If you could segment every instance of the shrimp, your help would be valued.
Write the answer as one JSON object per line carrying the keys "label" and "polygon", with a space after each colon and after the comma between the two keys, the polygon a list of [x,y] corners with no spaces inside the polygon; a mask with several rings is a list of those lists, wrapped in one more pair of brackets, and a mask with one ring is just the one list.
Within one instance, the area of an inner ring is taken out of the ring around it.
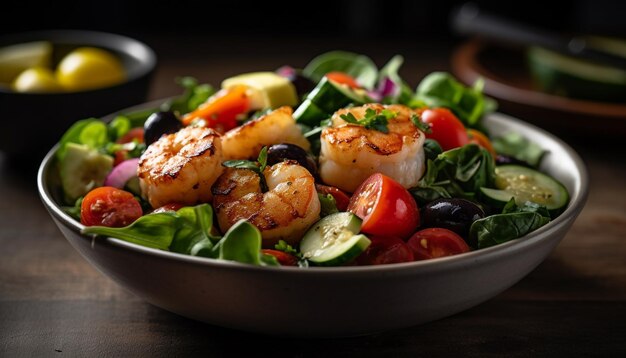
{"label": "shrimp", "polygon": [[234,159],[247,159],[256,158],[262,147],[280,143],[288,143],[297,145],[306,150],[310,148],[310,143],[303,135],[292,116],[292,108],[287,106],[276,109],[268,114],[254,120],[245,123],[241,126],[226,132],[222,138],[222,146],[225,160]]}
{"label": "shrimp", "polygon": [[293,161],[285,161],[266,168],[263,173],[269,190],[264,193],[261,189],[259,175],[251,170],[227,168],[212,188],[214,199],[213,204],[217,217],[220,229],[225,232],[240,219],[245,219],[252,223],[261,231],[264,247],[271,248],[280,240],[284,240],[292,245],[298,243],[307,229],[319,219],[321,205],[316,191],[314,179],[308,170]]}
{"label": "shrimp", "polygon": [[[349,192],[354,192],[361,183],[372,174],[379,172],[391,177],[407,188],[416,186],[425,169],[425,156],[423,147],[425,136],[411,121],[411,116],[416,113],[408,107],[401,105],[395,105],[367,104],[367,105],[339,110],[331,117],[332,125],[324,129],[321,134],[320,169],[321,179],[327,184],[332,185]],[[345,122],[340,116],[350,112],[358,119],[363,119],[366,110],[371,108],[379,114],[382,110],[387,109],[395,113],[395,117],[388,120],[388,134],[372,129],[368,129],[362,126]]]}
{"label": "shrimp", "polygon": [[202,202],[209,202],[212,198],[211,187],[223,171],[222,163],[222,151],[220,139],[220,135],[212,129],[197,127],[185,127],[176,133],[165,135],[148,147],[139,160],[138,169],[138,177],[143,197],[147,199],[152,207],[156,208],[174,202],[186,205],[191,205]]}

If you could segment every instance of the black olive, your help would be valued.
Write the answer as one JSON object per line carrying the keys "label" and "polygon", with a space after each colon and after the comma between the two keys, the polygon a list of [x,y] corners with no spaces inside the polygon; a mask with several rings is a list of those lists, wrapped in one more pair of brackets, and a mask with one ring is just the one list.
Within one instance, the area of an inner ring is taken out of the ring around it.
{"label": "black olive", "polygon": [[425,227],[436,227],[448,229],[458,234],[467,240],[471,223],[486,216],[484,211],[476,204],[468,200],[456,198],[450,199],[439,199],[426,204],[421,211],[422,225]]}
{"label": "black olive", "polygon": [[144,140],[146,145],[149,145],[159,139],[164,134],[174,133],[181,129],[183,126],[181,122],[173,112],[156,112],[149,116],[144,125]]}
{"label": "black olive", "polygon": [[531,167],[527,162],[523,161],[511,156],[500,154],[498,154],[495,160],[497,165],[506,165],[510,164],[519,165],[527,167]]}
{"label": "black olive", "polygon": [[280,76],[287,78],[294,86],[299,97],[301,97],[305,94],[311,91],[317,84],[307,77],[303,76],[299,71],[293,68],[285,66],[278,69],[277,72]]}
{"label": "black olive", "polygon": [[296,145],[287,143],[283,143],[270,146],[267,153],[267,164],[272,165],[287,160],[294,160],[309,171],[313,176],[317,177],[317,165],[314,158],[302,148]]}

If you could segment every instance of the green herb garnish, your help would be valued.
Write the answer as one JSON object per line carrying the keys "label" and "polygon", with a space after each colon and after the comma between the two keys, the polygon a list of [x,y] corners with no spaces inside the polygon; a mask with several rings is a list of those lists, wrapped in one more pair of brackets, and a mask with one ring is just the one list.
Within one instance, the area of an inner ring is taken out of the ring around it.
{"label": "green herb garnish", "polygon": [[267,146],[264,146],[261,150],[258,156],[257,161],[243,160],[231,160],[223,162],[222,165],[225,167],[240,169],[246,169],[251,170],[258,174],[260,179],[260,184],[262,192],[266,192],[269,191],[265,177],[263,173],[267,165]]}
{"label": "green herb garnish", "polygon": [[433,132],[432,131],[430,125],[421,121],[419,116],[416,114],[412,114],[410,119],[413,124],[420,130],[425,133],[429,134]]}
{"label": "green herb garnish", "polygon": [[364,126],[365,128],[377,130],[384,133],[388,133],[389,131],[387,127],[388,123],[388,120],[395,118],[397,114],[391,110],[385,109],[378,113],[373,109],[367,108],[363,119],[359,120],[351,113],[344,114],[339,116],[344,120],[349,123]]}

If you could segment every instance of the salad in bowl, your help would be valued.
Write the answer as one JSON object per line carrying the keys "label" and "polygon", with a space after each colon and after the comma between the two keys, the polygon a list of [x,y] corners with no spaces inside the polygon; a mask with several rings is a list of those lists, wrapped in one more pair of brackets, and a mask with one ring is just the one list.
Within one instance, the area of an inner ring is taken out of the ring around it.
{"label": "salad in bowl", "polygon": [[180,80],[185,92],[153,108],[121,114],[107,123],[94,118],[77,122],[65,133],[55,153],[65,211],[80,222],[83,234],[111,237],[147,247],[181,254],[267,266],[356,266],[389,264],[435,259],[481,249],[524,237],[557,217],[569,204],[569,191],[557,179],[538,169],[546,150],[514,131],[491,137],[482,119],[495,108],[495,103],[481,93],[481,82],[467,88],[447,73],[435,72],[425,77],[414,92],[397,74],[403,60],[396,55],[380,71],[367,56],[337,51],[320,55],[301,70],[285,66],[274,72],[246,73],[223,80],[220,90],[187,77]]}

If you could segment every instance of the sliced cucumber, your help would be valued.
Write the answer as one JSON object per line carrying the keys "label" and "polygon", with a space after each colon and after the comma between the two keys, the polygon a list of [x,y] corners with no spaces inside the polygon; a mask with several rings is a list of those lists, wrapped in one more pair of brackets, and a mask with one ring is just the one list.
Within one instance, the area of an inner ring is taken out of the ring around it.
{"label": "sliced cucumber", "polygon": [[527,54],[529,66],[534,79],[541,89],[546,92],[569,97],[605,101],[616,101],[623,102],[626,98],[626,70],[614,67],[601,65],[567,56],[538,47],[531,47]]}
{"label": "sliced cucumber", "polygon": [[337,110],[351,104],[359,105],[369,102],[367,95],[351,88],[346,85],[336,83],[324,77],[312,91],[307,96],[304,102],[295,110],[294,117],[297,122],[312,126],[318,126],[320,121],[329,117]]}
{"label": "sliced cucumber", "polygon": [[67,200],[70,204],[94,188],[103,185],[106,175],[111,171],[113,164],[113,157],[102,154],[86,145],[71,143],[67,143],[65,154],[60,163],[60,173],[63,189]]}
{"label": "sliced cucumber", "polygon": [[302,103],[295,111],[293,115],[297,122],[303,124],[310,126],[315,126],[319,125],[320,121],[329,117],[330,115],[325,111],[321,109],[314,103],[310,99],[306,98]]}
{"label": "sliced cucumber", "polygon": [[480,190],[483,201],[488,204],[497,208],[501,208],[505,206],[511,198],[515,197],[512,193],[504,190],[494,189],[483,187],[481,187]]}
{"label": "sliced cucumber", "polygon": [[355,258],[364,251],[370,245],[370,241],[364,234],[356,235],[360,231],[361,221],[356,215],[346,212],[339,212],[325,217],[308,230],[304,236],[300,244],[300,251],[307,260],[313,264],[324,266],[334,266],[343,264]]}
{"label": "sliced cucumber", "polygon": [[508,201],[511,196],[514,197],[517,204],[521,206],[524,202],[529,201],[545,206],[552,213],[557,213],[563,210],[569,201],[569,195],[567,189],[559,182],[553,178],[536,170],[521,166],[513,165],[505,165],[496,167],[496,174],[495,185],[498,191],[484,188],[481,188],[481,192],[486,195],[495,202],[501,202]]}

